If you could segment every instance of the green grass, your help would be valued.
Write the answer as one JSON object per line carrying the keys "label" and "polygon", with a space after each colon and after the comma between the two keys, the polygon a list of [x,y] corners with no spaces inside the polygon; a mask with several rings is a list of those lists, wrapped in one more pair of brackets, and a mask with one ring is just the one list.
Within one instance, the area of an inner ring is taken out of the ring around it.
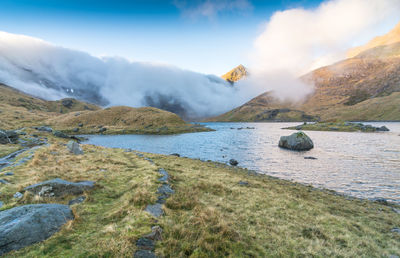
{"label": "green grass", "polygon": [[[229,167],[222,164],[155,154],[144,154],[154,160],[155,166],[131,153],[122,150],[83,145],[85,155],[73,156],[66,151],[63,140],[49,137],[51,145],[41,147],[30,162],[14,169],[15,176],[11,179],[12,184],[0,186],[5,209],[29,203],[55,202],[64,204],[74,197],[70,196],[58,199],[40,199],[27,193],[17,202],[11,195],[31,184],[57,177],[71,181],[96,180],[96,188],[86,193],[86,202],[72,206],[76,219],[64,226],[62,230],[43,242],[7,254],[6,257],[131,257],[136,250],[135,242],[142,235],[148,233],[152,225],[160,225],[163,229],[163,239],[156,244],[156,255],[167,257],[247,257],[307,257],[311,256],[320,257],[332,256],[341,257],[387,257],[393,254],[400,254],[400,235],[392,233],[391,229],[400,225],[400,216],[392,211],[391,207],[362,200],[347,199],[329,192],[291,182],[253,174],[245,169]],[[164,205],[166,215],[157,221],[144,212],[145,205],[156,202],[158,168],[165,168],[170,175],[170,183],[175,192]],[[240,186],[238,181],[247,181],[248,185]]]}

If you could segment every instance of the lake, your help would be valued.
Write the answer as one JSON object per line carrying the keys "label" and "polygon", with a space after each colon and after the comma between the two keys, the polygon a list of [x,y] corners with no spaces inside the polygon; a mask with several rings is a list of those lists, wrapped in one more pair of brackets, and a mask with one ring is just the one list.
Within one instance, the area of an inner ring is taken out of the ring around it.
{"label": "lake", "polygon": [[[278,147],[279,138],[283,135],[289,135],[295,131],[280,128],[296,125],[300,123],[203,123],[207,126],[216,130],[215,132],[194,133],[177,135],[91,135],[86,143],[108,147],[127,148],[145,152],[164,154],[178,153],[183,156],[228,163],[229,159],[235,159],[239,162],[239,166],[250,169],[256,172],[332,190],[355,197],[372,199],[377,198],[384,198],[391,202],[400,203],[400,122],[394,122],[365,123],[377,126],[386,125],[391,132],[364,133],[358,132],[330,132],[306,131],[314,143],[314,149],[304,152],[289,151]],[[318,158],[314,160],[303,158],[309,156]],[[238,130],[238,128],[254,127],[255,128]]]}

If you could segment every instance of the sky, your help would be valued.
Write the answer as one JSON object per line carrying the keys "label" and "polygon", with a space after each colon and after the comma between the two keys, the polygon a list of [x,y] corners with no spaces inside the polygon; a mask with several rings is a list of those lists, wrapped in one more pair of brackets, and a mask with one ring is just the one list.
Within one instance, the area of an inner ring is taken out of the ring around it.
{"label": "sky", "polygon": [[249,58],[249,52],[253,47],[254,41],[262,31],[266,23],[274,12],[294,8],[316,8],[322,0],[302,0],[298,1],[286,0],[269,1],[243,0],[222,0],[218,1],[208,0],[166,0],[162,1],[150,0],[127,1],[121,0],[106,1],[102,0],[0,0],[0,30],[6,32],[25,35],[39,38],[57,45],[87,52],[95,56],[120,56],[132,61],[166,63],[185,69],[207,74],[221,75],[239,64],[246,64]]}

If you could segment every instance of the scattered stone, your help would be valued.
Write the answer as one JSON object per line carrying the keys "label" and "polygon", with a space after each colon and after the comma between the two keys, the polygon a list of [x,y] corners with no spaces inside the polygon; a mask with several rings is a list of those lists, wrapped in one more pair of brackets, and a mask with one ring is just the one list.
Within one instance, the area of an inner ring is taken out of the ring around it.
{"label": "scattered stone", "polygon": [[19,192],[16,192],[13,196],[14,198],[19,199],[23,197],[23,194]]}
{"label": "scattered stone", "polygon": [[312,140],[303,132],[298,132],[288,136],[281,136],[279,143],[279,147],[298,151],[309,150],[313,148],[314,146]]}
{"label": "scattered stone", "polygon": [[154,226],[151,228],[152,232],[142,237],[147,238],[155,241],[159,241],[162,240],[162,231],[163,231],[161,227],[159,226]]}
{"label": "scattered stone", "polygon": [[392,229],[391,232],[400,234],[400,228],[395,227],[395,228]]}
{"label": "scattered stone", "polygon": [[51,132],[49,133],[53,132],[53,129],[50,127],[42,126],[40,127],[35,127],[36,130],[46,132]]}
{"label": "scattered stone", "polygon": [[70,205],[79,204],[83,202],[86,198],[85,196],[80,196],[77,198],[69,201],[68,205]]}
{"label": "scattered stone", "polygon": [[160,217],[164,213],[162,209],[162,204],[158,203],[157,203],[153,205],[148,205],[145,210],[145,211],[149,213],[153,216],[156,217]]}
{"label": "scattered stone", "polygon": [[246,186],[250,184],[246,181],[239,181],[239,183],[237,184],[244,186]]}
{"label": "scattered stone", "polygon": [[78,116],[82,113],[78,112],[73,115]]}
{"label": "scattered stone", "polygon": [[76,155],[79,155],[84,154],[82,149],[79,144],[79,143],[76,142],[72,140],[67,143],[67,149],[72,153]]}
{"label": "scattered stone", "polygon": [[0,144],[12,144],[17,143],[19,136],[15,131],[11,131],[1,130],[0,128]]}
{"label": "scattered stone", "polygon": [[157,257],[154,253],[154,252],[147,250],[139,250],[135,252],[134,257],[135,258],[157,258]]}
{"label": "scattered stone", "polygon": [[61,197],[67,195],[75,195],[82,194],[84,191],[92,189],[94,186],[94,181],[87,181],[79,182],[75,183],[63,180],[59,178],[46,181],[26,187],[25,190],[37,195],[44,197]]}
{"label": "scattered stone", "polygon": [[176,153],[173,153],[169,155],[173,156],[180,157],[180,154]]}
{"label": "scattered stone", "polygon": [[79,128],[75,128],[71,131],[75,132],[79,132]]}
{"label": "scattered stone", "polygon": [[137,240],[136,245],[139,249],[144,250],[154,250],[154,245],[155,247],[154,241],[148,238],[142,237]]}
{"label": "scattered stone", "polygon": [[73,104],[73,100],[71,99],[63,99],[62,102],[62,104],[64,107],[71,108]]}
{"label": "scattered stone", "polygon": [[98,132],[101,133],[105,132],[107,129],[103,127],[101,128],[100,128]]}
{"label": "scattered stone", "polygon": [[0,179],[0,183],[3,184],[10,184],[7,180],[3,179]]}
{"label": "scattered stone", "polygon": [[12,176],[15,174],[12,172],[7,172],[3,175],[8,176]]}
{"label": "scattered stone", "polygon": [[304,159],[317,160],[317,158],[311,156],[308,156],[304,157]]}
{"label": "scattered stone", "polygon": [[70,136],[60,131],[55,131],[54,130],[53,135],[60,138],[70,138]]}
{"label": "scattered stone", "polygon": [[234,159],[230,159],[229,162],[230,165],[232,166],[236,166],[240,163],[238,161]]}
{"label": "scattered stone", "polygon": [[35,204],[31,205],[24,205],[0,212],[0,255],[4,254],[13,250],[17,250],[24,247],[44,240],[48,238],[58,231],[67,221],[74,219],[73,213],[67,205],[53,204]]}
{"label": "scattered stone", "polygon": [[385,126],[380,126],[382,127],[377,127],[376,130],[379,131],[389,131],[389,129]]}
{"label": "scattered stone", "polygon": [[388,205],[389,204],[386,199],[382,198],[376,198],[371,200],[373,200],[373,201],[383,205]]}
{"label": "scattered stone", "polygon": [[79,123],[78,126],[79,127],[83,127],[83,123]]}
{"label": "scattered stone", "polygon": [[157,180],[160,180],[158,181],[164,182],[168,181],[168,176],[169,178],[167,171],[165,171],[162,167],[160,170],[159,168],[159,173],[163,176]]}

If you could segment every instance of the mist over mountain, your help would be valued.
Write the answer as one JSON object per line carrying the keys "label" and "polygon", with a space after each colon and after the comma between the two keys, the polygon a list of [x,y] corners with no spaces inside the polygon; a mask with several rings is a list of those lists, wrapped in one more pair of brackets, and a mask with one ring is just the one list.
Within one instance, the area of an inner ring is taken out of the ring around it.
{"label": "mist over mountain", "polygon": [[238,88],[232,88],[228,82],[214,75],[206,75],[167,65],[141,62],[131,62],[123,58],[113,57],[98,58],[82,52],[56,46],[38,39],[4,32],[0,32],[0,82],[8,85],[35,96],[49,100],[55,100],[67,97],[72,97],[104,106],[113,105],[125,105],[134,107],[151,106],[174,112],[186,118],[194,118],[215,115],[228,110],[241,103],[246,94],[239,94]]}

